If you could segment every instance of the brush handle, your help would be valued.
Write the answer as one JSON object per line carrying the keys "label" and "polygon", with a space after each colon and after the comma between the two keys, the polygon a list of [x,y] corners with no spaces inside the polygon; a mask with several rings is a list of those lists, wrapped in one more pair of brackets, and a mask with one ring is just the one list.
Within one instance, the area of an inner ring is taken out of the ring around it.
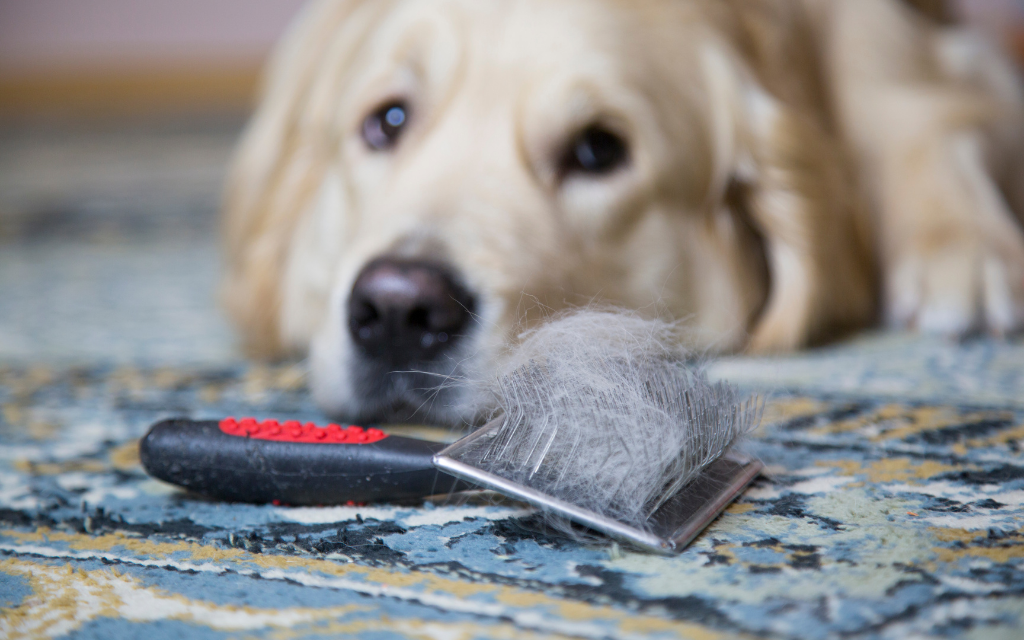
{"label": "brush handle", "polygon": [[465,489],[469,486],[434,468],[431,459],[445,444],[385,434],[377,429],[343,428],[336,425],[320,428],[309,423],[244,420],[228,419],[220,421],[166,420],[153,425],[140,443],[140,457],[145,470],[154,477],[210,497],[231,501],[293,505],[330,505],[421,497]]}

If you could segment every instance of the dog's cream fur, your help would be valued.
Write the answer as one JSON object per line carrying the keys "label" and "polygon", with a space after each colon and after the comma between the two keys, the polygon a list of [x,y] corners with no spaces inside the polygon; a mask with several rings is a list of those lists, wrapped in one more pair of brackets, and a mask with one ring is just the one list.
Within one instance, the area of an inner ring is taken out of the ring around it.
{"label": "dog's cream fur", "polygon": [[[439,376],[473,375],[491,368],[509,331],[535,312],[595,300],[688,321],[703,346],[764,352],[794,349],[883,318],[892,324],[958,335],[976,328],[1004,334],[1024,322],[1024,235],[1014,212],[1024,213],[1024,96],[1011,65],[966,31],[936,26],[894,0],[322,0],[307,8],[272,61],[261,105],[244,138],[230,180],[226,208],[227,302],[251,349],[266,356],[312,348],[313,390],[327,411],[361,414],[342,309],[354,279],[366,262],[381,255],[428,257],[452,264],[480,301],[473,340]],[[630,166],[606,177],[559,177],[555,163],[571,136],[594,121],[616,131],[629,142]],[[410,127],[393,151],[369,150],[360,137],[361,122],[378,106],[399,97],[411,104]]]}

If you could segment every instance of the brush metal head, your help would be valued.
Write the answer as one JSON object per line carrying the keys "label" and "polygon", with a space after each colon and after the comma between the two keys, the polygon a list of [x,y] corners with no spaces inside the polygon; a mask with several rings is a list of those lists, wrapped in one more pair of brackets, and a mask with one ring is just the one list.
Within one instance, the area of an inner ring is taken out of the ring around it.
{"label": "brush metal head", "polygon": [[679,553],[729,505],[752,481],[764,466],[760,461],[733,450],[728,451],[702,469],[694,479],[663,503],[648,519],[644,527],[637,527],[547,494],[481,468],[489,466],[486,461],[501,427],[503,418],[498,418],[441,451],[432,460],[436,467],[456,477],[528,503],[546,512],[555,514],[645,550],[667,555]]}

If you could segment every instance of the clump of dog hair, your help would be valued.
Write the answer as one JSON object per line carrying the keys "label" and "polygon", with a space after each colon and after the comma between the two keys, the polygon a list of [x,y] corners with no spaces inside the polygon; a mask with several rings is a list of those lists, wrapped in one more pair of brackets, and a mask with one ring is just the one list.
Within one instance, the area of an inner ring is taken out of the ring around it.
{"label": "clump of dog hair", "polygon": [[[521,335],[489,389],[496,408],[494,418],[501,421],[496,435],[477,463],[484,470],[635,527],[646,529],[649,516],[760,421],[762,403],[724,382],[711,383],[684,345],[676,325],[619,311],[583,310],[561,315]],[[572,535],[574,529],[559,517],[548,517],[548,524]]]}

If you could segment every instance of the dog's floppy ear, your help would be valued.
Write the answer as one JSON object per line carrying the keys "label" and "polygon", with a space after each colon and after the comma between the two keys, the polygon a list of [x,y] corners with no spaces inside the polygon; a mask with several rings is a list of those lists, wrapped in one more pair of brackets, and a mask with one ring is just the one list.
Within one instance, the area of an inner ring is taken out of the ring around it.
{"label": "dog's floppy ear", "polygon": [[769,273],[769,290],[765,304],[751,325],[748,349],[755,352],[791,350],[870,321],[874,312],[875,294],[861,210],[838,145],[808,111],[781,101],[766,90],[739,56],[723,45],[706,47],[702,57],[710,94],[715,165],[712,197],[723,197],[730,184],[739,183],[743,188],[732,192],[742,194],[739,205],[762,239]]}
{"label": "dog's floppy ear", "polygon": [[291,238],[301,215],[321,182],[330,160],[330,123],[345,69],[372,21],[389,3],[376,0],[317,0],[305,8],[276,49],[267,68],[260,102],[237,150],[227,181],[223,213],[226,265],[223,293],[227,310],[242,333],[244,345],[251,354],[266,357],[280,356],[284,348],[280,334],[281,284]]}

